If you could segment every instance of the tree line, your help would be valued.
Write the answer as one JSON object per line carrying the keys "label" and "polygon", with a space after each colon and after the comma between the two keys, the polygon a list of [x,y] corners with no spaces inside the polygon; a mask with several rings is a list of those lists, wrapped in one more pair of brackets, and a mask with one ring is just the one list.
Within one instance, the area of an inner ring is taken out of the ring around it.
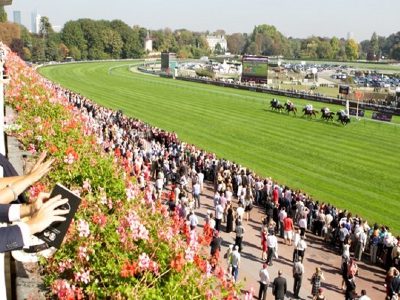
{"label": "tree line", "polygon": [[[63,61],[67,56],[79,60],[142,58],[147,54],[144,49],[144,44],[149,30],[139,26],[130,26],[120,20],[107,21],[101,20],[81,19],[67,22],[60,32],[54,32],[48,17],[41,17],[39,34],[30,33],[24,26],[8,22],[6,14],[3,7],[0,11],[0,39],[21,56],[24,60],[36,62],[53,61]],[[236,55],[247,54],[273,56],[281,56],[292,59],[311,59],[349,61],[358,59],[379,60],[383,57],[389,59],[400,60],[400,31],[387,37],[379,36],[375,33],[367,40],[358,43],[353,39],[318,37],[314,36],[303,39],[286,37],[273,26],[264,24],[256,26],[251,33],[241,33],[225,34],[224,30],[218,30],[212,34],[217,35],[224,35],[227,41],[227,47],[229,52]],[[152,30],[150,35],[153,41],[153,50],[159,52],[166,51],[175,52],[179,58],[196,58],[222,53],[221,45],[217,45],[213,51],[209,48],[206,37],[211,32],[195,32],[184,29],[173,30],[167,28],[158,30]]]}

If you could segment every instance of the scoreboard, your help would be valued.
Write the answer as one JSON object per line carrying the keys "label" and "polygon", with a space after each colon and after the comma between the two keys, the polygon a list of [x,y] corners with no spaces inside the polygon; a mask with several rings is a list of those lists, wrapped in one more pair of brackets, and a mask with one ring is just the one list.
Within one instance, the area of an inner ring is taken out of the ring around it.
{"label": "scoreboard", "polygon": [[262,56],[255,56],[245,55],[242,59],[242,74],[241,81],[244,82],[253,81],[259,83],[267,83],[268,75],[268,57]]}

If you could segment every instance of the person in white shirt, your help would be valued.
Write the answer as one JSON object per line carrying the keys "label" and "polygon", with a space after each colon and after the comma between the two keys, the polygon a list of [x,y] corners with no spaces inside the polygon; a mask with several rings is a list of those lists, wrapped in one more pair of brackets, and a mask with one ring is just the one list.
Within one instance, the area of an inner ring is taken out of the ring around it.
{"label": "person in white shirt", "polygon": [[262,300],[266,300],[267,293],[267,289],[270,281],[269,272],[268,274],[267,268],[268,264],[264,263],[262,268],[259,273],[259,284],[260,282],[259,294],[258,299]]}
{"label": "person in white shirt", "polygon": [[296,259],[302,262],[303,262],[305,251],[307,247],[307,244],[305,240],[304,241],[304,237],[300,236],[300,238],[295,245],[295,248],[293,254],[293,261],[296,261]]}
{"label": "person in white shirt", "polygon": [[192,230],[193,230],[197,227],[198,223],[198,219],[194,212],[195,211],[191,211],[189,216],[190,228]]}
{"label": "person in white shirt", "polygon": [[278,242],[274,232],[270,232],[267,238],[268,254],[267,258],[267,262],[271,267],[272,265],[272,263],[273,257],[277,257],[278,246]]}
{"label": "person in white shirt", "polygon": [[193,186],[193,192],[192,190],[194,201],[194,207],[196,208],[200,208],[200,200],[201,186],[199,182],[196,182]]}
{"label": "person in white shirt", "polygon": [[362,289],[364,290],[361,290],[361,296],[357,299],[360,300],[371,300],[371,298],[367,296],[367,294],[366,290]]}

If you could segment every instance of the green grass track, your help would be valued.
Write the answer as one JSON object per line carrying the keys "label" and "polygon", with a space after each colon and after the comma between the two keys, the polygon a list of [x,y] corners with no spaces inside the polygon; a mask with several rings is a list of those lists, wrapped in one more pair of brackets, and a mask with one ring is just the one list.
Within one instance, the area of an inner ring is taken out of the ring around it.
{"label": "green grass track", "polygon": [[[115,109],[122,109],[124,113],[164,129],[177,132],[180,139],[250,168],[262,176],[270,176],[279,182],[294,188],[304,190],[320,201],[332,203],[341,208],[345,208],[368,219],[370,223],[375,222],[389,225],[396,233],[400,233],[400,124],[386,124],[365,120],[358,121],[354,120],[345,128],[335,122],[329,123],[316,119],[310,119],[272,112],[268,108],[271,95],[168,79],[132,72],[129,66],[136,62],[105,62],[100,63],[70,64],[41,68],[40,72],[48,78],[95,101],[100,104]],[[307,102],[295,98],[294,102],[300,110]],[[330,105],[331,110],[337,111],[340,107]],[[315,108],[321,108],[324,104],[314,103]]]}

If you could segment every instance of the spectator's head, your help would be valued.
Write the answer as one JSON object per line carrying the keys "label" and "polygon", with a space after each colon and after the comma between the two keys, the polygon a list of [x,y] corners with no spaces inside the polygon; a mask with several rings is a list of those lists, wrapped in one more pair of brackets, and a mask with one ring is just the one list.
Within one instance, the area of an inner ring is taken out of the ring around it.
{"label": "spectator's head", "polygon": [[364,290],[361,290],[361,295],[363,296],[367,295],[367,294],[366,290],[362,289]]}
{"label": "spectator's head", "polygon": [[282,276],[282,274],[283,274],[281,270],[278,271],[278,276]]}
{"label": "spectator's head", "polygon": [[267,263],[263,263],[263,269],[265,269],[269,266],[268,265]]}
{"label": "spectator's head", "polygon": [[234,250],[238,251],[239,250],[239,246],[237,245],[235,245]]}

